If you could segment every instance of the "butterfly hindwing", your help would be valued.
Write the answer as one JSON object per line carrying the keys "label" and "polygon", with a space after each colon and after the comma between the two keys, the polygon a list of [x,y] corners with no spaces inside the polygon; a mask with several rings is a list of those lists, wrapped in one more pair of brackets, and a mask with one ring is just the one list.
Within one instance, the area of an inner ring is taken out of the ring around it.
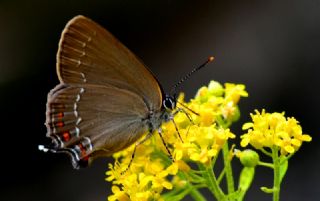
{"label": "butterfly hindwing", "polygon": [[60,84],[49,93],[47,105],[47,119],[46,124],[48,132],[47,136],[52,138],[53,142],[52,149],[58,152],[69,152],[74,162],[74,166],[77,166],[79,161],[97,153],[105,155],[109,155],[125,148],[136,141],[147,131],[147,127],[144,121],[147,117],[148,113],[148,109],[144,101],[136,94],[124,89],[120,89],[113,86],[88,85],[74,85]]}

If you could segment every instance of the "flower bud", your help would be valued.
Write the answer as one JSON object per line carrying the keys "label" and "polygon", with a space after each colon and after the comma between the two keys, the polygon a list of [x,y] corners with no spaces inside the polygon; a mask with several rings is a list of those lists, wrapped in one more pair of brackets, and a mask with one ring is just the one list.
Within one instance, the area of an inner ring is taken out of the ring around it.
{"label": "flower bud", "polygon": [[208,90],[210,93],[211,94],[218,97],[222,96],[224,92],[224,89],[222,85],[218,82],[214,81],[210,81],[210,82],[208,86]]}
{"label": "flower bud", "polygon": [[242,164],[246,167],[255,167],[258,163],[260,159],[259,160],[259,156],[258,153],[252,150],[248,149],[245,150],[237,153],[236,154],[237,156],[240,160]]}

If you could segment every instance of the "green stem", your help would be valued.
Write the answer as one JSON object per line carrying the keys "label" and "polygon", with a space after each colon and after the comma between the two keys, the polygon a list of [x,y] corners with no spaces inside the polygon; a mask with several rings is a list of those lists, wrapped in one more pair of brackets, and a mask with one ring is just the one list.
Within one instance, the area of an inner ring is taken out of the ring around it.
{"label": "green stem", "polygon": [[272,156],[274,167],[274,177],[273,194],[273,201],[279,201],[280,189],[280,160],[278,154],[278,148],[274,146],[272,149]]}
{"label": "green stem", "polygon": [[186,185],[187,187],[190,191],[189,193],[192,198],[197,201],[207,201],[206,199],[195,186],[190,183],[192,182],[189,182],[187,178],[186,173],[182,172],[180,172],[179,171],[178,176],[181,178],[187,181]]}
{"label": "green stem", "polygon": [[212,158],[211,163],[211,167],[214,168],[216,162],[218,157],[218,153],[216,156]]}
{"label": "green stem", "polygon": [[231,167],[230,152],[228,144],[228,142],[226,142],[223,146],[223,154],[224,166],[226,173],[226,178],[227,184],[228,194],[234,193],[234,184],[232,168]]}
{"label": "green stem", "polygon": [[207,201],[205,197],[198,191],[198,189],[192,187],[190,190],[190,195],[194,200],[199,201]]}
{"label": "green stem", "polygon": [[261,151],[262,152],[266,155],[272,157],[272,153],[269,152],[263,148],[260,149]]}
{"label": "green stem", "polygon": [[215,176],[212,168],[210,167],[212,166],[206,166],[202,164],[198,164],[200,170],[204,171],[203,174],[203,176],[206,180],[207,185],[209,189],[218,201],[226,201],[226,197],[221,189],[218,184],[217,180]]}
{"label": "green stem", "polygon": [[226,172],[226,171],[225,167],[220,174],[217,180],[218,184],[220,185],[221,182]]}
{"label": "green stem", "polygon": [[273,169],[274,167],[274,165],[270,163],[264,162],[259,161],[258,164],[258,165],[267,167]]}
{"label": "green stem", "polygon": [[295,154],[294,153],[290,154],[290,155],[286,157],[286,159],[281,161],[281,162],[285,162],[285,160],[288,160]]}

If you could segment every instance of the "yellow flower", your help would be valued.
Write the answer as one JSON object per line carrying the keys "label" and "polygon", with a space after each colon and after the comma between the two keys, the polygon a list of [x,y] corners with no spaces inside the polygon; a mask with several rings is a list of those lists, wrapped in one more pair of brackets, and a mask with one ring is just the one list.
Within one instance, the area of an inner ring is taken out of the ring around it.
{"label": "yellow flower", "polygon": [[108,200],[111,201],[117,201],[115,200],[123,201],[127,201],[131,200],[129,198],[124,191],[121,191],[118,186],[112,186],[112,191],[114,194],[108,197]]}
{"label": "yellow flower", "polygon": [[[183,112],[178,112],[174,117],[177,129],[171,121],[162,125],[162,135],[172,155],[174,162],[170,161],[166,148],[157,132],[153,137],[137,147],[135,155],[130,167],[124,174],[122,174],[127,168],[130,161],[134,145],[113,155],[116,161],[114,165],[109,164],[109,169],[106,180],[113,182],[113,195],[109,196],[108,200],[123,200],[127,199],[134,200],[162,200],[160,195],[163,190],[170,190],[176,185],[182,185],[186,183],[186,178],[180,178],[178,172],[188,172],[192,168],[187,164],[191,161],[208,165],[218,154],[224,144],[231,138],[235,138],[235,135],[231,133],[229,129],[225,128],[220,124],[222,119],[227,122],[238,114],[237,104],[241,96],[247,96],[243,85],[227,84],[225,89],[219,82],[211,81],[208,87],[204,86],[200,88],[195,98],[186,103],[184,100],[184,94],[179,94],[177,107],[185,111]],[[178,137],[180,133],[181,139]]]}
{"label": "yellow flower", "polygon": [[245,90],[245,85],[239,84],[238,85],[231,83],[226,83],[225,86],[225,96],[227,100],[231,101],[235,104],[237,104],[239,101],[241,96],[244,97],[248,97],[248,93]]}
{"label": "yellow flower", "polygon": [[[106,173],[109,177],[106,179],[109,181],[113,181],[114,186],[112,188],[113,195],[109,196],[107,200],[121,200],[146,201],[151,199],[156,200],[160,200],[160,194],[164,188],[167,189],[172,189],[172,185],[167,179],[167,175],[175,175],[178,170],[178,166],[175,162],[166,168],[161,160],[151,160],[148,156],[144,162],[140,160],[144,158],[142,152],[135,159],[141,162],[133,162],[130,169],[126,173],[121,166],[125,167],[129,164],[118,164],[121,165],[115,168],[111,165],[109,165],[110,170]],[[122,186],[120,191],[120,189],[118,185]]]}
{"label": "yellow flower", "polygon": [[242,128],[249,131],[240,137],[242,138],[241,145],[243,148],[250,144],[257,149],[261,149],[265,147],[273,148],[273,146],[277,146],[280,150],[280,153],[283,155],[291,154],[297,151],[301,145],[303,141],[309,142],[312,138],[308,135],[302,133],[302,129],[298,121],[294,118],[286,118],[283,113],[267,113],[263,109],[261,113],[255,109],[256,114],[251,114],[252,122],[245,123]]}

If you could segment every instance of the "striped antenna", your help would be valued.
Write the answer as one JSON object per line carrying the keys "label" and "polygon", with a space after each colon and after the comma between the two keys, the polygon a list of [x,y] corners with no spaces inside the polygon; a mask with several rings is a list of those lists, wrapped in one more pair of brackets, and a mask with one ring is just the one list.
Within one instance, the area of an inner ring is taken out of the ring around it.
{"label": "striped antenna", "polygon": [[204,63],[199,66],[195,68],[190,72],[179,80],[172,88],[170,93],[176,100],[176,90],[178,86],[179,86],[185,81],[190,78],[191,75],[207,65],[209,63],[214,60],[214,57],[212,56],[210,56]]}

